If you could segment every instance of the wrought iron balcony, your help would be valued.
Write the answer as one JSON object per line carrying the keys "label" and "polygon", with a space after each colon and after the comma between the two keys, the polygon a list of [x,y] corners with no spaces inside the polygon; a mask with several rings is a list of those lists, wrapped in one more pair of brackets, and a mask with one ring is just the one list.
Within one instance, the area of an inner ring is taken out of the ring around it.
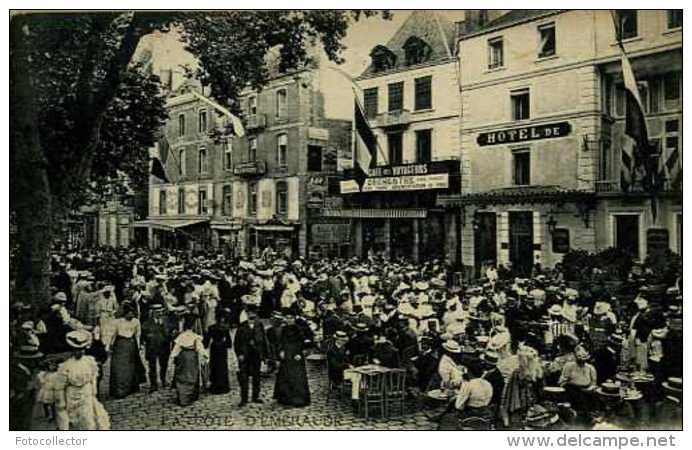
{"label": "wrought iron balcony", "polygon": [[246,124],[246,129],[253,131],[260,130],[266,128],[266,123],[267,123],[265,114],[255,114],[247,117]]}
{"label": "wrought iron balcony", "polygon": [[404,109],[400,110],[390,111],[384,113],[378,114],[376,121],[377,126],[385,128],[394,127],[407,127],[411,121],[411,115],[409,110]]}
{"label": "wrought iron balcony", "polygon": [[252,161],[242,162],[235,164],[233,172],[234,172],[234,175],[241,176],[245,176],[250,177],[264,175],[266,172],[266,162],[262,160],[256,160]]}

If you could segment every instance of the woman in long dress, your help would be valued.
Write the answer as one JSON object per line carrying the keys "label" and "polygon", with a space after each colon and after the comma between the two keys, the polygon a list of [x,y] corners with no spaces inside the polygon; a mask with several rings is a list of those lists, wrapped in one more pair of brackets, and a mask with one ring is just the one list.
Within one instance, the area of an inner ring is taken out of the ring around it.
{"label": "woman in long dress", "polygon": [[275,386],[274,397],[280,404],[295,407],[303,407],[310,404],[310,393],[307,378],[306,367],[303,352],[307,337],[303,329],[295,323],[295,318],[289,315],[281,333],[281,340],[279,344],[279,352],[280,364]]}
{"label": "woman in long dress", "polygon": [[91,342],[91,336],[89,332],[81,330],[68,333],[66,337],[67,344],[73,349],[72,355],[58,367],[55,383],[56,401],[56,421],[59,430],[110,430],[110,420],[107,412],[97,398],[98,365],[93,357],[85,355],[85,351]]}
{"label": "woman in long dress", "polygon": [[139,320],[135,316],[135,311],[131,304],[124,304],[124,317],[115,321],[111,359],[110,386],[110,396],[117,399],[123,398],[139,390],[139,384],[145,381],[145,372],[139,349],[139,345],[141,334],[141,328]]}
{"label": "woman in long dress", "polygon": [[185,316],[183,331],[174,339],[174,346],[170,356],[174,361],[175,368],[174,385],[176,391],[178,403],[182,406],[187,406],[197,400],[199,396],[201,375],[200,368],[202,359],[205,352],[203,344],[203,337],[193,331],[195,325],[196,317],[192,315]]}
{"label": "woman in long dress", "polygon": [[204,342],[204,346],[208,348],[210,361],[210,383],[209,392],[212,394],[222,394],[230,392],[228,361],[228,351],[232,346],[232,341],[230,327],[228,324],[227,315],[221,313],[216,324],[211,325],[205,336]]}
{"label": "woman in long dress", "polygon": [[544,383],[544,374],[537,350],[521,344],[517,353],[518,361],[518,367],[512,372],[510,376],[501,400],[500,411],[504,425],[512,428],[519,427],[524,419],[529,408],[538,402]]}

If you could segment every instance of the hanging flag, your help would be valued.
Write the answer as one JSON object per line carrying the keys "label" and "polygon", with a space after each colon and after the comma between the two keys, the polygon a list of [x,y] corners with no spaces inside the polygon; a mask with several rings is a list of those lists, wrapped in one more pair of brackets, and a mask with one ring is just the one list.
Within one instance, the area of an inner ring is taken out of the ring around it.
{"label": "hanging flag", "polygon": [[354,117],[355,135],[354,144],[355,160],[354,167],[356,175],[355,178],[361,190],[368,175],[368,171],[371,165],[373,159],[372,155],[376,151],[377,141],[375,136],[368,124],[363,111],[356,96],[354,104]]}
{"label": "hanging flag", "polygon": [[161,161],[158,157],[153,157],[152,160],[151,175],[152,175],[162,180],[167,183],[169,182],[165,169]]}
{"label": "hanging flag", "polygon": [[196,97],[202,101],[208,104],[225,116],[230,120],[233,129],[233,133],[238,137],[243,137],[245,134],[245,130],[241,120],[235,115],[231,113],[228,109],[208,98],[192,90],[191,93]]}

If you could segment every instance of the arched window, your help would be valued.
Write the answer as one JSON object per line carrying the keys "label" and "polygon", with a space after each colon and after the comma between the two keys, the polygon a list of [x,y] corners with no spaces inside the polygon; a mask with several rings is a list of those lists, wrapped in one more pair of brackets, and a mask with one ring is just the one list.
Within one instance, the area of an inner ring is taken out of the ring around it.
{"label": "arched window", "polygon": [[276,183],[277,207],[277,215],[282,216],[287,215],[288,211],[288,189],[286,181],[279,181]]}
{"label": "arched window", "polygon": [[420,64],[429,60],[432,54],[432,49],[426,42],[416,36],[412,36],[407,40],[403,46],[405,52],[406,64],[407,66]]}
{"label": "arched window", "polygon": [[396,63],[396,55],[390,50],[385,46],[381,45],[377,45],[371,52],[370,54],[372,61],[373,68],[375,72],[384,71],[395,67]]}

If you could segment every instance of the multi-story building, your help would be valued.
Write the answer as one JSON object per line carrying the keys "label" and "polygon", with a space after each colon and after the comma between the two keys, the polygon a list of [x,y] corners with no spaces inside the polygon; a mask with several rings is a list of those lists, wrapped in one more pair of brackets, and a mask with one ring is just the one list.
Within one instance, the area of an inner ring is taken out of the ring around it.
{"label": "multi-story building", "polygon": [[[620,52],[611,11],[513,10],[490,21],[476,20],[477,28],[466,29],[458,41],[461,99],[461,194],[438,199],[441,206],[459,212],[463,263],[477,270],[486,262],[503,263],[510,261],[521,272],[528,273],[535,262],[552,267],[571,247],[593,251],[613,246],[627,250],[642,260],[652,248],[664,246],[679,251],[682,238],[681,187],[675,187],[681,173],[682,134],[681,115],[682,24],[680,11],[654,10],[629,10],[616,12],[616,18],[622,25],[621,37],[642,93],[651,146],[661,149],[666,182],[664,192],[660,194],[655,218],[648,195],[640,185],[624,185],[622,154],[624,145],[624,94]],[[483,11],[470,11],[466,17],[483,15]]]}
{"label": "multi-story building", "polygon": [[247,89],[240,95],[247,136],[233,140],[233,182],[225,187],[224,198],[234,199],[226,214],[232,224],[228,227],[212,226],[220,232],[228,232],[231,240],[237,243],[243,254],[256,253],[268,247],[278,252],[295,255],[343,255],[349,243],[348,220],[325,216],[323,209],[340,205],[340,197],[332,186],[336,180],[338,161],[350,153],[351,125],[349,114],[353,105],[335,105],[329,103],[340,103],[344,90],[344,81],[333,80],[325,69],[314,67],[285,74],[277,73],[261,91]]}
{"label": "multi-story building", "polygon": [[360,256],[372,251],[394,257],[406,257],[418,260],[436,258],[453,262],[458,260],[458,223],[456,215],[441,209],[436,205],[438,195],[459,192],[459,113],[458,62],[455,57],[455,24],[446,15],[436,11],[414,11],[385,45],[376,45],[371,52],[371,64],[356,80],[359,90],[359,101],[378,142],[368,178],[361,190],[354,180],[341,181],[341,191],[345,204],[342,210],[329,213],[352,219],[353,252]]}
{"label": "multi-story building", "polygon": [[200,88],[190,81],[172,91],[167,102],[169,117],[164,129],[165,138],[154,153],[164,164],[169,183],[152,176],[149,191],[149,217],[135,225],[148,229],[150,247],[173,246],[181,248],[217,248],[240,255],[256,254],[267,247],[290,255],[335,254],[348,242],[348,221],[319,214],[324,207],[339,201],[338,195],[329,195],[329,181],[337,173],[337,162],[350,148],[350,121],[327,117],[327,104],[322,88],[319,69],[304,69],[285,74],[276,74],[260,92],[246,88],[240,98],[246,135],[240,138],[212,132],[224,128],[226,124],[216,111],[190,91]]}

